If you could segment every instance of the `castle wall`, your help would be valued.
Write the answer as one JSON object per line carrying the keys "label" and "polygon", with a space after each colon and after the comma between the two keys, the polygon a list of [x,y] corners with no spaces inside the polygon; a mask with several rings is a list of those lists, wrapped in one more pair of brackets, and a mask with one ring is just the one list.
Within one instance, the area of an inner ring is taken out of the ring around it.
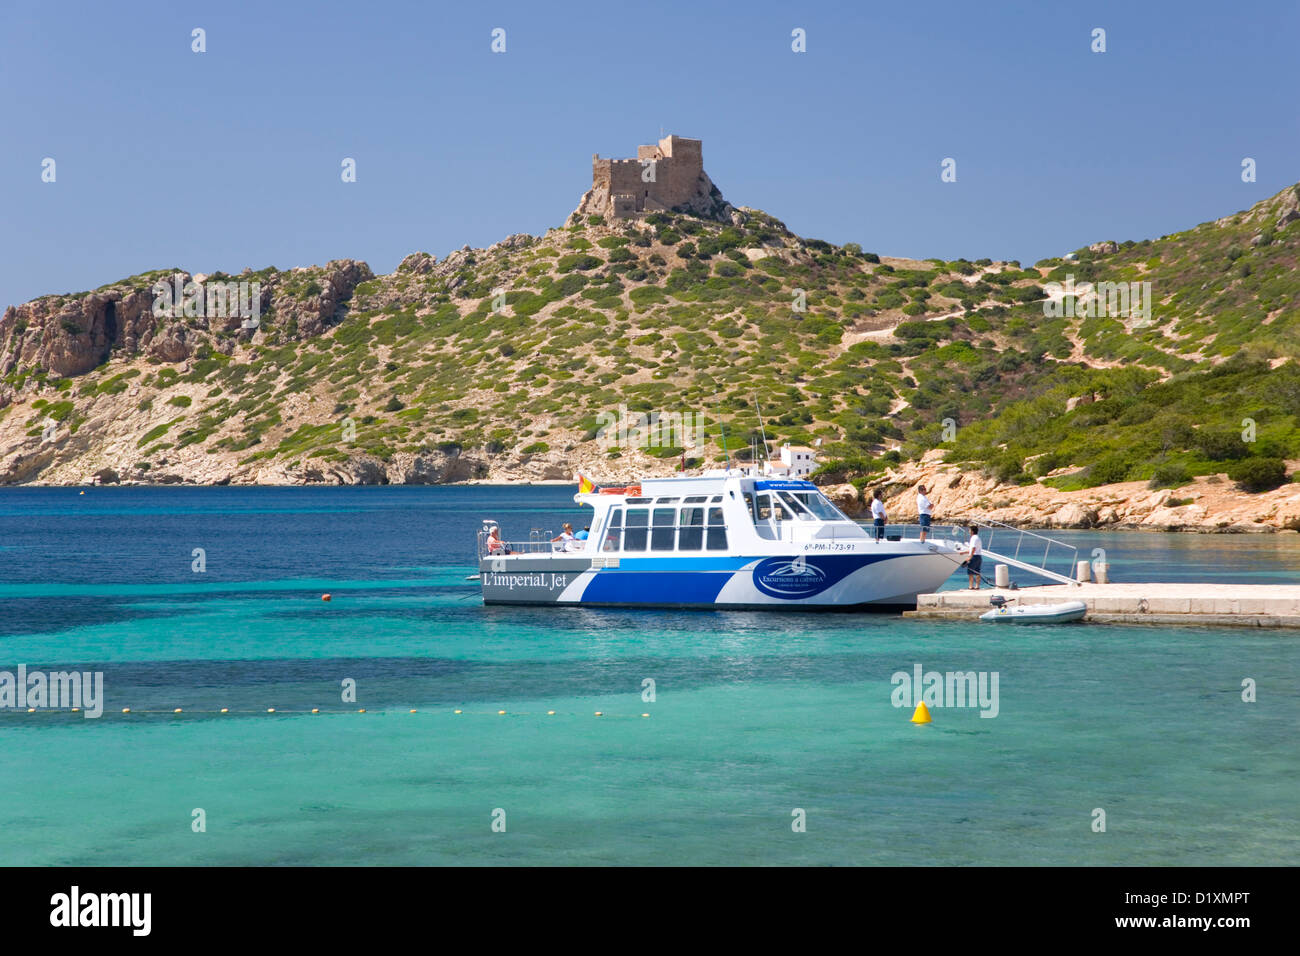
{"label": "castle wall", "polygon": [[[609,198],[607,213],[617,218],[655,210],[667,210],[687,203],[700,193],[700,178],[703,172],[701,141],[669,136],[652,145],[638,145],[637,159],[603,159],[593,155],[593,191]],[[654,182],[643,181],[646,160],[654,163]]]}

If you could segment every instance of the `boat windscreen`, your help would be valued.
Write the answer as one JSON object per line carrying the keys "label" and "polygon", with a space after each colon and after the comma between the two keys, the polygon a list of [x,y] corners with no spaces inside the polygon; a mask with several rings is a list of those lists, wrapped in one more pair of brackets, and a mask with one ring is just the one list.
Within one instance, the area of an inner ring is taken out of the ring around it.
{"label": "boat windscreen", "polygon": [[834,521],[841,520],[851,520],[828,499],[819,492],[798,492],[793,495],[815,515],[822,520]]}

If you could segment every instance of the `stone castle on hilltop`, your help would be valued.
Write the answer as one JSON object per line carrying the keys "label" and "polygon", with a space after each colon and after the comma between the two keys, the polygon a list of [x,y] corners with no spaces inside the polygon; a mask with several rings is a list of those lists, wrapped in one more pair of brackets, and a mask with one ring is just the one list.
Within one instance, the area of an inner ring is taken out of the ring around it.
{"label": "stone castle on hilltop", "polygon": [[704,171],[702,161],[702,141],[669,135],[654,145],[638,145],[636,159],[603,159],[593,154],[592,187],[583,197],[576,212],[580,216],[596,215],[612,219],[629,219],[653,212],[681,212],[722,221],[730,221],[733,210]]}

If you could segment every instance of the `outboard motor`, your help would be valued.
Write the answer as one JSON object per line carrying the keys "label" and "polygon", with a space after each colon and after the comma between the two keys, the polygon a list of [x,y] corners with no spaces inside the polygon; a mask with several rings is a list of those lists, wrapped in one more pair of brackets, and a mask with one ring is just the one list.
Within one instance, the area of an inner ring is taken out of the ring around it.
{"label": "outboard motor", "polygon": [[993,595],[989,601],[990,605],[996,608],[1002,608],[1006,603],[1006,599],[1000,595]]}

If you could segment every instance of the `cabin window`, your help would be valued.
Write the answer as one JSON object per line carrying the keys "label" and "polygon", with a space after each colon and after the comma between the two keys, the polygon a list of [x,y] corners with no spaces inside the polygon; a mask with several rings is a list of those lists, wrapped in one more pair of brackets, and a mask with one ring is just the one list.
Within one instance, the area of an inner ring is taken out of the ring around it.
{"label": "cabin window", "polygon": [[701,507],[684,507],[681,512],[678,534],[678,551],[698,551],[703,548],[705,509]]}
{"label": "cabin window", "polygon": [[623,551],[643,551],[647,549],[649,509],[643,508],[632,508],[627,510],[623,544]]}
{"label": "cabin window", "polygon": [[679,498],[677,497],[660,497],[655,500],[655,504],[660,505],[674,504],[678,502]]}
{"label": "cabin window", "polygon": [[783,503],[777,494],[760,493],[756,498],[755,513],[756,519],[760,521],[776,521],[791,520],[793,516],[787,504]]}
{"label": "cabin window", "polygon": [[660,551],[672,551],[674,547],[676,517],[677,509],[670,507],[668,508],[655,508],[653,512],[653,521],[651,533],[651,550]]}
{"label": "cabin window", "polygon": [[698,503],[703,503],[708,500],[707,496],[701,495],[699,496],[689,496],[684,498],[683,502],[687,504]]}
{"label": "cabin window", "polygon": [[603,545],[603,551],[618,551],[621,544],[622,520],[622,508],[614,508],[609,518],[606,534]]}
{"label": "cabin window", "polygon": [[799,519],[804,521],[813,520],[813,515],[796,498],[788,492],[781,492],[780,497]]}
{"label": "cabin window", "polygon": [[722,507],[709,507],[707,515],[707,541],[706,548],[711,551],[727,549],[727,537]]}

